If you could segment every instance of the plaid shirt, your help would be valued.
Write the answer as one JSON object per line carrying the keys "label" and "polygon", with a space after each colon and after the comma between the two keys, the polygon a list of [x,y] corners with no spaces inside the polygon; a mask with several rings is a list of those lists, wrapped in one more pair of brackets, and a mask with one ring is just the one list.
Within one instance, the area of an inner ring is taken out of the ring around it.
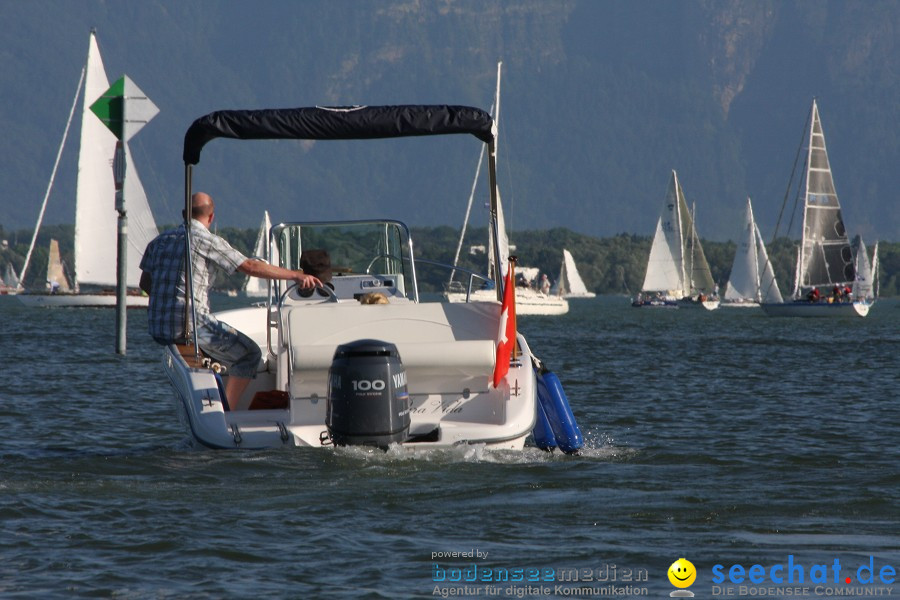
{"label": "plaid shirt", "polygon": [[[149,243],[140,264],[140,268],[151,275],[151,287],[148,318],[150,335],[159,343],[166,344],[184,340],[185,281],[184,268],[185,229],[183,224],[177,228],[161,234]],[[215,318],[210,315],[208,290],[216,269],[232,274],[247,258],[222,238],[212,233],[198,221],[192,219],[191,226],[193,270],[193,294],[195,301],[197,320],[196,327],[215,322]]]}

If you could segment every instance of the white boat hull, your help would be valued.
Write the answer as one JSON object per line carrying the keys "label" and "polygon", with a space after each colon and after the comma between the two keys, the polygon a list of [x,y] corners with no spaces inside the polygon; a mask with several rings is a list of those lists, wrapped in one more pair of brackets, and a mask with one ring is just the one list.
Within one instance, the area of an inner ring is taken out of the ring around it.
{"label": "white boat hull", "polygon": [[[113,294],[71,294],[67,293],[47,294],[19,293],[16,297],[25,305],[31,307],[61,308],[66,307],[79,308],[96,307],[111,308],[117,306],[117,296]],[[128,308],[147,308],[149,304],[149,296],[126,295],[126,304]]]}
{"label": "white boat hull", "polygon": [[644,297],[640,299],[636,299],[632,302],[632,306],[638,308],[673,308],[696,309],[703,309],[709,311],[718,309],[720,305],[719,299],[693,300],[689,298],[684,298],[676,299],[668,296],[666,297]]}
{"label": "white boat hull", "polygon": [[871,304],[863,302],[841,303],[796,301],[778,304],[774,303],[764,303],[760,305],[767,316],[793,317],[816,317],[820,318],[835,317],[864,317],[868,314]]}
{"label": "white boat hull", "polygon": [[681,299],[677,301],[680,308],[695,309],[695,308],[702,309],[709,311],[718,309],[720,305],[720,300],[703,300]]}
{"label": "white boat hull", "polygon": [[644,299],[642,300],[636,300],[632,301],[632,307],[639,308],[653,308],[676,309],[680,308],[676,300],[657,299]]}
{"label": "white boat hull", "polygon": [[760,308],[760,303],[750,300],[745,300],[735,301],[725,300],[720,303],[720,308]]}
{"label": "white boat hull", "polygon": [[[556,296],[547,295],[531,290],[516,290],[516,316],[531,315],[556,316],[568,313],[569,305],[567,299]],[[497,302],[495,290],[477,290],[471,294],[469,302]],[[449,303],[466,303],[466,293],[452,292],[445,295]]]}
{"label": "white boat hull", "polygon": [[[404,307],[383,306],[374,308],[359,305],[354,300],[353,305],[309,307],[313,312],[305,322],[303,343],[279,350],[265,362],[236,410],[226,412],[216,375],[209,368],[191,367],[176,346],[167,346],[164,356],[164,368],[175,391],[175,401],[183,421],[196,441],[207,447],[253,449],[283,447],[332,448],[326,425],[326,412],[330,360],[301,375],[278,374],[278,370],[302,362],[297,356],[322,350],[322,338],[330,341],[321,356],[330,356],[338,344],[350,341],[341,335],[334,337],[325,332],[335,329],[327,324],[320,328],[324,338],[308,327],[309,323],[353,323],[346,328],[350,338],[374,336],[388,341],[394,331],[402,359],[404,352],[403,340],[412,340],[422,315],[435,314],[427,309],[417,310],[413,304],[407,305],[415,315],[402,324]],[[446,354],[446,364],[437,363],[430,367],[412,366],[418,359],[409,351],[407,360],[411,409],[410,440],[401,444],[407,447],[436,448],[467,444],[482,444],[493,449],[522,449],[535,424],[537,405],[537,385],[527,342],[520,334],[517,339],[522,353],[496,390],[488,383],[492,368],[487,366],[477,378],[465,372],[467,361],[456,349],[437,344]],[[219,318],[251,336],[265,350],[267,337],[260,325],[266,322],[266,307],[250,307],[217,314]],[[286,408],[271,410],[247,410],[248,399],[257,391],[275,389],[288,387],[291,396]],[[357,316],[361,313],[369,317],[383,312],[390,327],[380,329]],[[477,322],[493,312],[487,304],[472,307]],[[417,342],[407,347],[429,354],[426,342]],[[279,385],[279,379],[289,379],[286,384]]]}

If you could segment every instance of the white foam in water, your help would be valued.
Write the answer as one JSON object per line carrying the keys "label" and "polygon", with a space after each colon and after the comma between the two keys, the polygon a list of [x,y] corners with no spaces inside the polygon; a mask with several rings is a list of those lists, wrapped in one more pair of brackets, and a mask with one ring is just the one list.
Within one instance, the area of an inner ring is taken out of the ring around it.
{"label": "white foam in water", "polygon": [[391,444],[386,451],[372,447],[360,446],[336,447],[335,451],[337,455],[369,461],[395,462],[400,461],[418,461],[456,463],[524,464],[557,462],[584,459],[616,460],[638,453],[632,448],[615,446],[609,437],[601,435],[598,439],[586,438],[584,447],[575,455],[567,455],[556,448],[552,453],[528,445],[522,450],[510,450],[490,449],[484,444],[462,444],[454,447],[430,448],[422,445],[410,446]]}

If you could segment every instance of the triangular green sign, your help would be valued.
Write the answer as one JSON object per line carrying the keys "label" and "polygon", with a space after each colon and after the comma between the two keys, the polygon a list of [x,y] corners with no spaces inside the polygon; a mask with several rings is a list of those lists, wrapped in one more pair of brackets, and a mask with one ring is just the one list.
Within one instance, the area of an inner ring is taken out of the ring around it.
{"label": "triangular green sign", "polygon": [[123,113],[125,77],[123,76],[118,80],[99,98],[90,106],[90,110],[110,129],[119,140],[123,139]]}

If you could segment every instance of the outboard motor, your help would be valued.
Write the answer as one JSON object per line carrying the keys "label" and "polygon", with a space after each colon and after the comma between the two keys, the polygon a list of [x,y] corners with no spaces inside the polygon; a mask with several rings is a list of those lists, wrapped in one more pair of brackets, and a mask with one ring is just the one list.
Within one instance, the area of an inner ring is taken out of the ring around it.
{"label": "outboard motor", "polygon": [[368,445],[386,449],[390,443],[406,441],[410,425],[410,407],[405,371],[395,344],[377,340],[364,339],[337,346],[329,372],[326,423],[329,435],[335,445]]}

